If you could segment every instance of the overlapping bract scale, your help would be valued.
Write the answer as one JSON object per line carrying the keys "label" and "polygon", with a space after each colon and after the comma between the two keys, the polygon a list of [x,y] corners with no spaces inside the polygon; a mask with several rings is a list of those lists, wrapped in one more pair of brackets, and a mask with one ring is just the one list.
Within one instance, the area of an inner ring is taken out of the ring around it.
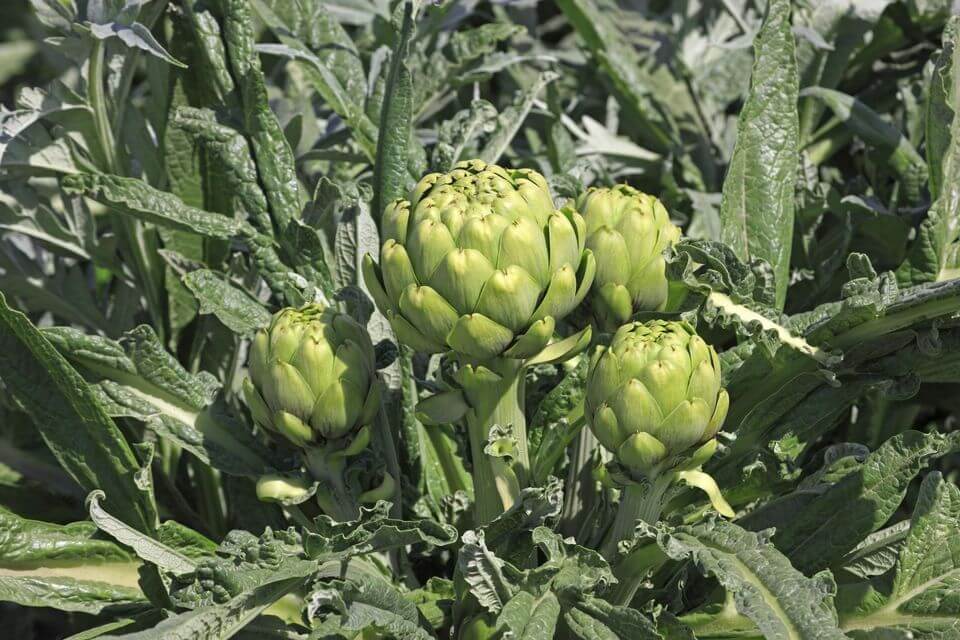
{"label": "overlapping bract scale", "polygon": [[622,326],[614,336],[609,347],[597,351],[591,362],[587,380],[586,411],[592,430],[602,445],[613,452],[624,465],[646,474],[670,457],[707,442],[714,437],[725,419],[729,401],[727,393],[721,386],[721,373],[719,360],[714,349],[700,338],[686,322],[654,320],[646,323],[634,322]]}
{"label": "overlapping bract scale", "polygon": [[509,170],[477,160],[459,163],[450,173],[425,175],[413,189],[408,200],[396,200],[385,209],[382,222],[383,243],[379,266],[369,256],[364,263],[365,281],[380,308],[390,320],[399,339],[419,351],[436,352],[455,350],[479,361],[500,356],[522,358],[540,351],[549,340],[555,321],[572,311],[582,300],[592,283],[595,263],[591,252],[585,251],[586,227],[580,215],[571,209],[556,210],[545,179],[533,170]]}
{"label": "overlapping bract scale", "polygon": [[379,407],[380,393],[375,374],[375,354],[367,331],[348,315],[318,304],[310,304],[299,309],[285,308],[274,316],[269,327],[258,332],[251,346],[248,377],[243,384],[244,395],[255,419],[264,428],[281,435],[299,447],[323,440],[340,438],[369,423]]}
{"label": "overlapping bract scale", "polygon": [[658,199],[626,185],[618,185],[612,188],[591,188],[580,197],[577,206],[586,224],[586,246],[596,255],[597,267],[595,281],[589,298],[591,310],[599,328],[610,333],[627,321],[637,312],[661,310],[667,301],[668,289],[663,251],[679,239],[680,229],[671,223],[668,213]]}

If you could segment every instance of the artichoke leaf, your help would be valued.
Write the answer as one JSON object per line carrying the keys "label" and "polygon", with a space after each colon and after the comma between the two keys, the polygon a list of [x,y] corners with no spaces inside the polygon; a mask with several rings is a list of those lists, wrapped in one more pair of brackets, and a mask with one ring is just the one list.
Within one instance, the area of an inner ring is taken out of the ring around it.
{"label": "artichoke leaf", "polygon": [[706,493],[714,509],[725,517],[730,518],[735,517],[735,513],[729,504],[722,495],[716,481],[708,474],[702,471],[694,470],[681,471],[676,474],[677,479],[692,487],[699,489]]}
{"label": "artichoke leaf", "polygon": [[468,410],[469,406],[461,390],[452,390],[433,395],[419,402],[416,407],[416,417],[425,425],[438,425],[454,423],[462,419]]}
{"label": "artichoke leaf", "polygon": [[529,367],[542,364],[553,364],[565,361],[581,353],[589,346],[592,336],[592,328],[588,326],[578,332],[551,344],[546,347],[539,353],[525,362],[525,366]]}

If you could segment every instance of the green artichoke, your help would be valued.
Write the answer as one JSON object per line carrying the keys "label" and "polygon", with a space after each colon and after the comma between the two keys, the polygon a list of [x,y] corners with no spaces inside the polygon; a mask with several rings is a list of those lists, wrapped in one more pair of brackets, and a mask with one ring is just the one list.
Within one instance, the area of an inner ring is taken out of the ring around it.
{"label": "green artichoke", "polygon": [[365,281],[378,306],[390,321],[399,340],[420,352],[437,353],[451,350],[478,362],[498,357],[523,359],[542,351],[553,336],[556,321],[579,305],[592,284],[595,264],[591,251],[585,250],[585,225],[581,216],[571,209],[556,210],[545,179],[535,171],[524,169],[511,170],[476,160],[459,163],[452,172],[428,174],[417,183],[408,200],[398,200],[387,206],[382,222],[383,247],[379,266],[368,255],[364,263]]}
{"label": "green artichoke", "polygon": [[726,390],[721,387],[720,364],[715,350],[700,338],[686,322],[656,320],[645,323],[635,322],[622,326],[614,336],[609,347],[597,351],[591,362],[587,380],[585,412],[593,432],[602,445],[614,453],[618,462],[630,470],[650,479],[692,458],[701,464],[712,453],[716,444],[714,438],[726,416],[729,400]]}
{"label": "green artichoke", "polygon": [[679,239],[681,230],[672,223],[666,210],[658,199],[626,185],[618,185],[612,188],[591,188],[578,199],[577,208],[582,214],[586,225],[586,247],[593,252],[597,263],[595,281],[588,298],[591,311],[598,326],[603,331],[612,332],[625,323],[637,312],[661,310],[667,301],[668,289],[663,251]]}
{"label": "green artichoke", "polygon": [[375,374],[375,356],[373,346],[365,329],[348,315],[318,304],[311,304],[298,309],[286,308],[274,315],[269,327],[258,332],[251,347],[249,362],[249,377],[243,381],[243,392],[255,421],[269,431],[280,435],[301,448],[344,438],[370,423],[378,411],[380,399],[379,384]]}

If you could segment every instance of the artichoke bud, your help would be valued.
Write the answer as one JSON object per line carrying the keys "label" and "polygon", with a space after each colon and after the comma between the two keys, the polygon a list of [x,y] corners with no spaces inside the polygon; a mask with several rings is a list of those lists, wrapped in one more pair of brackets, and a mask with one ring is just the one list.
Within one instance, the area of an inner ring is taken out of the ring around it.
{"label": "artichoke bud", "polygon": [[729,404],[727,392],[722,388],[719,360],[714,350],[695,334],[691,326],[684,322],[653,320],[645,323],[635,322],[623,326],[615,335],[609,346],[594,355],[588,372],[585,411],[591,428],[600,443],[615,455],[617,462],[632,472],[651,479],[665,471],[700,467],[716,450],[715,435],[721,426]]}
{"label": "artichoke bud", "polygon": [[557,210],[545,178],[536,171],[508,169],[476,160],[461,162],[450,173],[425,175],[410,193],[408,200],[389,203],[383,214],[383,243],[378,267],[370,258],[364,262],[364,278],[380,309],[391,322],[399,339],[417,350],[432,352],[453,351],[478,363],[495,358],[526,358],[545,346],[544,330],[578,306],[589,290],[595,270],[593,254],[586,250],[586,223],[573,209]]}
{"label": "artichoke bud", "polygon": [[254,420],[269,433],[281,436],[297,447],[308,448],[332,441],[362,441],[362,428],[371,422],[379,406],[380,385],[376,377],[375,352],[366,330],[348,315],[320,304],[310,304],[298,309],[286,308],[274,315],[269,326],[258,333],[251,345],[249,375],[242,383],[243,393]]}
{"label": "artichoke bud", "polygon": [[663,252],[680,238],[680,229],[672,223],[666,210],[658,199],[626,185],[618,185],[611,188],[591,188],[578,199],[577,208],[581,213],[586,226],[586,246],[593,251],[596,261],[595,283],[589,297],[590,309],[599,328],[603,331],[612,332],[638,312],[662,310],[667,301],[668,289]]}

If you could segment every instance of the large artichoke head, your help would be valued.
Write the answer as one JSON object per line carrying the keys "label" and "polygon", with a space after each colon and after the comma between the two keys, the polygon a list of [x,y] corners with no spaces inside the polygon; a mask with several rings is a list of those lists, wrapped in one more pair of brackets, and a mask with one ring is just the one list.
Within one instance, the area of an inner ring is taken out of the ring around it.
{"label": "large artichoke head", "polygon": [[594,252],[597,264],[595,281],[589,297],[590,308],[599,329],[611,333],[625,323],[637,312],[661,310],[667,301],[668,289],[663,251],[679,239],[681,230],[672,223],[666,210],[658,199],[626,185],[618,185],[612,188],[591,188],[579,197],[577,209],[583,214],[587,231],[586,246]]}
{"label": "large artichoke head", "polygon": [[726,390],[721,387],[720,364],[715,350],[697,335],[688,323],[655,320],[644,323],[634,322],[623,326],[615,334],[609,347],[596,351],[588,372],[585,406],[586,414],[593,432],[602,445],[613,452],[620,464],[649,478],[692,459],[710,455],[716,445],[714,438],[726,416],[729,400]]}
{"label": "large artichoke head", "polygon": [[585,249],[585,226],[582,217],[570,208],[556,209],[545,178],[534,170],[508,169],[476,160],[459,163],[452,172],[428,174],[419,181],[407,200],[396,200],[385,209],[382,222],[383,245],[378,266],[368,255],[364,265],[365,280],[381,311],[389,318],[399,340],[421,352],[436,353],[450,350],[479,361],[500,357],[524,359],[540,351],[552,337],[556,321],[578,306],[592,283],[595,265],[591,252]]}
{"label": "large artichoke head", "polygon": [[375,373],[375,353],[370,339],[365,329],[348,315],[320,304],[310,304],[298,309],[286,308],[274,315],[269,327],[258,332],[251,347],[249,362],[249,377],[243,381],[243,392],[254,419],[264,428],[285,438],[294,444],[303,447],[341,438],[369,424],[379,408],[380,392]]}

